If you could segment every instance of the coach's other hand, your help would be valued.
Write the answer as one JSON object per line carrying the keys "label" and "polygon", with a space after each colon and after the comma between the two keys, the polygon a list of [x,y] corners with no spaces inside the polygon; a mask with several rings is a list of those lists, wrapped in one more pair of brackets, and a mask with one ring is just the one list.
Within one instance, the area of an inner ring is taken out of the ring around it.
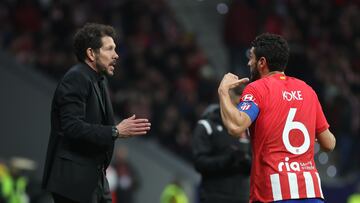
{"label": "coach's other hand", "polygon": [[145,135],[150,129],[151,123],[146,119],[136,118],[135,114],[134,116],[133,114],[132,116],[128,118],[121,121],[116,127],[119,133],[119,137],[122,138],[131,137],[141,135]]}

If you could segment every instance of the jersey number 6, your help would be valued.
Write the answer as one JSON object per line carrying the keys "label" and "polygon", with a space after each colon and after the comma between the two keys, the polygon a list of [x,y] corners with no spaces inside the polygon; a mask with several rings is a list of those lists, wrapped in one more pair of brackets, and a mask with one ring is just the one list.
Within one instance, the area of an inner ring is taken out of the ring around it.
{"label": "jersey number 6", "polygon": [[[287,150],[293,154],[302,154],[306,152],[309,148],[310,144],[310,137],[308,131],[303,123],[297,121],[293,121],[294,118],[297,110],[296,108],[290,108],[286,121],[282,136],[283,142]],[[300,130],[302,133],[304,137],[304,141],[302,145],[298,147],[294,147],[290,142],[289,137],[290,131],[295,129]]]}

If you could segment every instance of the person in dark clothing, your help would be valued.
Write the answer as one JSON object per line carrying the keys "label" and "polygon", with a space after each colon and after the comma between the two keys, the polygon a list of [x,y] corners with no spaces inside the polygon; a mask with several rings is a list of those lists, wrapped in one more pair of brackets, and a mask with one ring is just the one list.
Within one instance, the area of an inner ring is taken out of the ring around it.
{"label": "person in dark clothing", "polygon": [[146,134],[150,128],[150,124],[147,119],[137,119],[135,115],[123,120],[115,125],[112,105],[110,99],[105,75],[113,76],[118,56],[115,50],[115,32],[113,27],[94,23],[88,23],[75,34],[74,41],[75,54],[80,62],[68,71],[61,80],[56,88],[52,103],[51,120],[51,130],[42,184],[43,188],[52,193],[55,203],[111,203],[111,196],[108,183],[104,173],[110,162],[114,147],[114,143],[117,138],[129,137]]}
{"label": "person in dark clothing", "polygon": [[[138,188],[139,188],[140,184],[140,180],[139,176],[137,172],[131,163],[128,159],[128,150],[125,146],[121,146],[116,150],[113,164],[113,168],[115,169],[117,177],[116,184],[115,195],[112,197],[116,196],[113,200],[113,202],[120,203],[133,203],[134,201],[135,193]],[[114,200],[115,198],[116,200],[115,202]]]}
{"label": "person in dark clothing", "polygon": [[[218,104],[211,104],[204,112],[193,133],[193,145],[192,145],[195,167],[202,177],[200,187],[200,199],[201,203],[247,203],[249,199],[249,177],[251,165],[250,150],[249,139],[243,139],[240,140],[232,137],[228,134],[222,122],[220,112],[220,108]],[[240,93],[233,91],[232,92],[234,104],[238,102]]]}

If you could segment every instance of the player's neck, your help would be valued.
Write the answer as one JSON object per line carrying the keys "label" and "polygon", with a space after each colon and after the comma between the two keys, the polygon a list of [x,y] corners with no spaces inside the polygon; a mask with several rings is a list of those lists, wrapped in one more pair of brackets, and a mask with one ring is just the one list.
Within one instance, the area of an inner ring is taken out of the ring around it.
{"label": "player's neck", "polygon": [[266,77],[276,74],[281,74],[285,75],[286,74],[282,71],[271,71],[269,72],[263,76]]}

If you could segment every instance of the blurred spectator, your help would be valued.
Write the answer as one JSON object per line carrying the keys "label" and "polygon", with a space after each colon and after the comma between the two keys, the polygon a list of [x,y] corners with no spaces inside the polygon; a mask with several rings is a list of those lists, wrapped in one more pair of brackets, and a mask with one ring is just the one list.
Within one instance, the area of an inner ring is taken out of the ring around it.
{"label": "blurred spectator", "polygon": [[357,187],[355,192],[348,197],[347,202],[348,203],[360,203],[360,183],[358,183]]}
{"label": "blurred spectator", "polygon": [[0,203],[5,203],[6,201],[5,197],[6,197],[9,192],[9,187],[6,186],[7,183],[9,178],[10,178],[9,172],[7,167],[0,159]]}
{"label": "blurred spectator", "polygon": [[225,19],[224,26],[224,37],[225,45],[228,47],[229,63],[230,66],[229,71],[233,73],[245,76],[245,75],[249,75],[249,70],[247,66],[247,62],[246,53],[248,45],[258,32],[258,23],[256,3],[252,3],[254,2],[249,0],[243,0],[241,1],[233,0],[228,13]]}
{"label": "blurred spectator", "polygon": [[346,96],[342,96],[338,95],[332,100],[327,103],[328,109],[327,114],[332,127],[335,130],[334,133],[336,135],[337,139],[339,158],[338,163],[339,171],[339,175],[343,175],[352,170],[351,165],[352,160],[347,158],[354,152],[353,150],[355,146],[354,145],[353,139],[351,131],[351,122],[348,122],[347,118],[351,118],[351,107],[349,102]]}
{"label": "blurred spectator", "polygon": [[160,198],[160,203],[189,203],[188,197],[187,197],[181,184],[179,181],[181,179],[174,179],[172,182],[165,186]]}
{"label": "blurred spectator", "polygon": [[136,191],[139,187],[139,183],[140,184],[138,175],[135,169],[128,160],[128,151],[126,147],[125,146],[121,146],[116,150],[113,164],[112,166],[115,172],[116,177],[113,200],[114,203],[133,203],[134,201],[134,196]]}
{"label": "blurred spectator", "polygon": [[0,163],[0,202],[9,203],[30,203],[30,198],[27,192],[29,180],[29,177],[26,175],[26,171],[33,170],[35,169],[35,162],[26,158],[14,157],[10,159],[8,167],[4,163]]}

